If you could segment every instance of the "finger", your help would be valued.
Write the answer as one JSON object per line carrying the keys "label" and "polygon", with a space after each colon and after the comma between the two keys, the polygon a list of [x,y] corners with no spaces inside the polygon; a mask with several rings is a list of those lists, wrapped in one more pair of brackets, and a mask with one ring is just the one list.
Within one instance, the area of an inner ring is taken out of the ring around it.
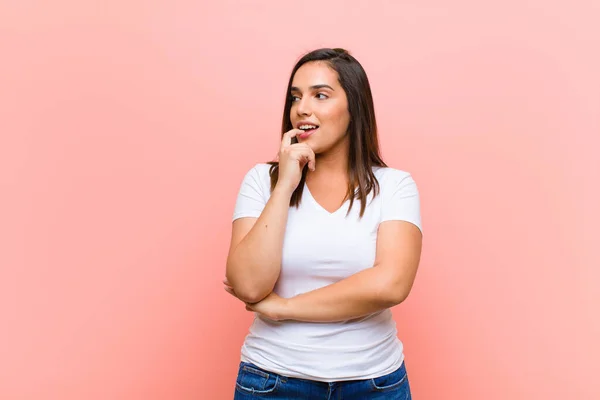
{"label": "finger", "polygon": [[316,165],[316,159],[314,151],[306,144],[299,144],[293,146],[299,146],[294,149],[298,152],[297,158],[300,162],[302,167],[308,163],[309,168],[314,172]]}
{"label": "finger", "polygon": [[284,148],[287,147],[291,145],[292,138],[296,136],[303,131],[299,129],[291,129],[291,130],[287,132],[283,135],[282,142],[282,146],[280,147]]}
{"label": "finger", "polygon": [[249,305],[245,305],[247,306],[245,307],[247,311],[254,311]]}
{"label": "finger", "polygon": [[316,167],[316,158],[315,154],[313,150],[309,148],[309,159],[308,163],[309,165],[309,169],[311,169],[311,171],[315,171]]}
{"label": "finger", "polygon": [[233,296],[237,298],[237,296],[234,290],[228,287],[225,287],[224,290]]}
{"label": "finger", "polygon": [[311,171],[312,169],[312,161],[310,155],[311,154],[306,154],[304,160],[304,165],[308,164],[308,167]]}
{"label": "finger", "polygon": [[304,168],[308,162],[308,158],[307,155],[303,154],[302,154],[298,156],[298,161],[301,169],[305,169]]}

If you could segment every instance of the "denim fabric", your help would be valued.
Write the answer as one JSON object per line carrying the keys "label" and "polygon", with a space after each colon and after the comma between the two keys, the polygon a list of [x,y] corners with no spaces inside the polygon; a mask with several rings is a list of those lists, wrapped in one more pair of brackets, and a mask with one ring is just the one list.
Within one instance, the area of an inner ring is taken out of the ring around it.
{"label": "denim fabric", "polygon": [[263,398],[273,400],[303,399],[318,400],[385,400],[390,399],[412,400],[405,364],[392,373],[377,378],[351,381],[341,381],[328,383],[282,376],[260,368],[250,363],[241,362],[239,368],[236,384],[234,400],[246,400]]}

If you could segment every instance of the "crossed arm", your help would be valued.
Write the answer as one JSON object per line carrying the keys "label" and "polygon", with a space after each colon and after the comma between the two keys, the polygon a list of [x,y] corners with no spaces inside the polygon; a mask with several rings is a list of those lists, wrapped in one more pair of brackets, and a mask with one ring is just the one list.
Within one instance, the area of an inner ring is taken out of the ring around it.
{"label": "crossed arm", "polygon": [[272,292],[258,302],[250,302],[237,295],[235,286],[224,280],[225,290],[246,303],[247,310],[256,312],[275,320],[293,320],[311,322],[328,322],[341,321],[360,317],[392,307],[404,301],[410,292],[416,275],[420,259],[422,244],[422,234],[418,227],[406,221],[385,221],[380,224],[377,238],[375,267],[366,269],[331,285],[289,298],[282,298]]}

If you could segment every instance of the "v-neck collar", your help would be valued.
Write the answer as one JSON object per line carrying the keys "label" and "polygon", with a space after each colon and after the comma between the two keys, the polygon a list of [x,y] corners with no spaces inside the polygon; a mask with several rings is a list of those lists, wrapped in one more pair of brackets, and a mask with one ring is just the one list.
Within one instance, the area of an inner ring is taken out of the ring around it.
{"label": "v-neck collar", "polygon": [[342,205],[337,209],[335,211],[331,212],[324,208],[314,197],[310,191],[307,184],[305,182],[304,187],[304,191],[312,204],[314,205],[320,210],[330,216],[332,216],[336,215],[341,212],[345,209],[347,209],[347,205],[349,201],[348,199],[344,201]]}

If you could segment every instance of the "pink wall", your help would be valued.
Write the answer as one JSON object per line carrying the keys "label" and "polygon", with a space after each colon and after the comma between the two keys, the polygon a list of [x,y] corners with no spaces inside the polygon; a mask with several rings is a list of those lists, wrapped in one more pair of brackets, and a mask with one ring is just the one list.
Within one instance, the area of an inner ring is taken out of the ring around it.
{"label": "pink wall", "polygon": [[35,400],[231,399],[241,343],[252,316],[221,288],[232,210],[240,180],[249,167],[276,154],[285,83],[295,60],[305,51],[322,46],[348,47],[367,69],[374,91],[384,154],[390,165],[411,171],[420,185],[426,234],[423,259],[415,287],[407,302],[395,309],[416,400],[600,399],[598,372],[600,324],[599,190],[600,176],[600,8],[597,1],[471,1],[306,1],[302,2],[196,1],[9,1],[0,5],[0,398]]}

